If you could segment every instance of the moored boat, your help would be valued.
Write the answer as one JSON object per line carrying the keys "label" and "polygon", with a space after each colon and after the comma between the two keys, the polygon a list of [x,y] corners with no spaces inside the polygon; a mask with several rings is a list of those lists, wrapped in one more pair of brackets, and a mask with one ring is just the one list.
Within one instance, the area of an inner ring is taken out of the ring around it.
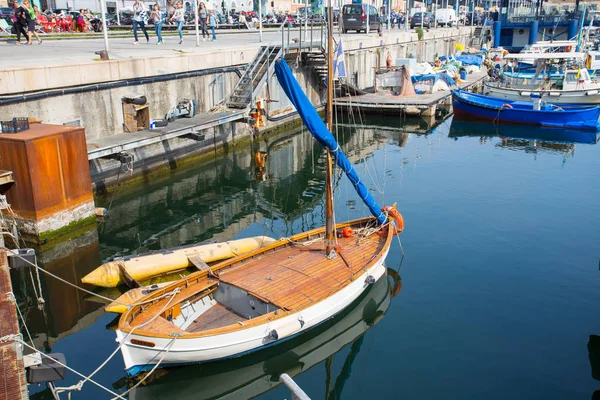
{"label": "moored boat", "polygon": [[535,102],[513,101],[475,94],[460,90],[452,90],[453,106],[455,117],[479,120],[487,120],[499,123],[510,123],[593,131],[597,131],[599,127],[600,107],[576,107],[564,108],[550,104],[541,104],[540,98]]}
{"label": "moored boat", "polygon": [[[395,207],[379,207],[358,176],[331,133],[333,117],[332,106],[333,86],[332,81],[333,53],[329,52],[328,125],[327,128],[282,58],[275,61],[274,66],[278,81],[310,132],[327,149],[326,210],[326,226],[280,240],[265,247],[206,268],[143,297],[120,317],[117,332],[117,338],[124,360],[127,373],[131,375],[146,369],[190,363],[199,363],[240,356],[281,343],[325,322],[345,309],[386,273],[384,263],[394,236],[403,231],[404,221]],[[338,224],[333,223],[332,162],[333,157],[340,170],[344,171],[373,216]],[[329,49],[333,49],[332,30],[332,7],[329,7]]]}
{"label": "moored boat", "polygon": [[[360,348],[361,337],[385,315],[396,293],[390,284],[391,277],[379,279],[368,292],[342,313],[309,332],[272,349],[262,352],[254,357],[246,357],[215,364],[211,364],[211,368],[196,366],[174,369],[154,381],[150,378],[130,393],[129,400],[153,400],[165,398],[184,399],[250,399],[268,391],[281,384],[280,375],[286,373],[293,377],[312,368],[330,357],[343,357],[349,369],[355,359]],[[330,369],[323,369],[322,376],[335,382],[335,373]],[[356,343],[348,354],[338,353],[350,343]],[[343,369],[339,374],[339,382],[343,385]],[[330,390],[341,391],[339,384]],[[388,273],[397,271],[388,269]]]}
{"label": "moored boat", "polygon": [[[592,105],[600,104],[600,84],[592,80],[588,70],[581,65],[585,56],[585,53],[541,53],[533,55],[537,63],[537,70],[532,73],[527,72],[503,73],[501,81],[489,81],[484,83],[484,93],[492,97],[518,101],[530,101],[530,95],[543,97],[547,103],[558,104]],[[508,60],[518,61],[523,58],[523,54],[512,54],[504,57]],[[548,72],[548,62],[555,62],[559,63],[552,71]],[[560,69],[560,72],[556,72],[556,68]]]}

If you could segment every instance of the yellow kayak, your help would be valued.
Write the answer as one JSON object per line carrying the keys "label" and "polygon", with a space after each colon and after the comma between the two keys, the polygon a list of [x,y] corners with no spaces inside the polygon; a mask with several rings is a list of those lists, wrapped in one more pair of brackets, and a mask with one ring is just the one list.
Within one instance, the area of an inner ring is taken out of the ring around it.
{"label": "yellow kayak", "polygon": [[166,273],[187,268],[194,265],[193,260],[200,260],[205,263],[223,260],[253,251],[274,242],[276,240],[265,235],[224,242],[190,246],[132,257],[126,257],[105,263],[81,279],[83,283],[104,287],[115,287],[125,282],[121,269],[125,270],[130,277],[138,281]]}

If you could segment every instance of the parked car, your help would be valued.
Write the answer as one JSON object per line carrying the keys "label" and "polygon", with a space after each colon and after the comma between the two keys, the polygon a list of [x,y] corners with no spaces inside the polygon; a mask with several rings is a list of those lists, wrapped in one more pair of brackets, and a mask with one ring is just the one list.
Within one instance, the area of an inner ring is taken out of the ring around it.
{"label": "parked car", "polygon": [[447,26],[451,27],[455,23],[457,22],[456,11],[450,8],[445,9],[440,9],[436,10],[435,15],[435,21],[437,26]]}
{"label": "parked car", "polygon": [[341,23],[340,27],[343,33],[346,33],[350,30],[355,30],[358,32],[367,30],[367,18],[369,21],[369,30],[381,32],[382,28],[379,13],[375,7],[364,4],[345,4],[342,8],[340,23]]}
{"label": "parked car", "polygon": [[12,8],[8,7],[0,7],[0,19],[6,19],[9,24],[12,24],[12,19],[10,18],[12,14],[13,10]]}
{"label": "parked car", "polygon": [[472,22],[474,26],[481,25],[483,22],[483,16],[481,12],[479,11],[474,11],[474,16],[472,11],[471,13],[471,11],[467,13],[466,18],[466,25],[471,25]]}
{"label": "parked car", "polygon": [[418,27],[422,26],[428,28],[432,27],[435,23],[435,19],[434,15],[430,12],[418,12],[413,15],[410,25],[410,28],[413,29],[417,26]]}

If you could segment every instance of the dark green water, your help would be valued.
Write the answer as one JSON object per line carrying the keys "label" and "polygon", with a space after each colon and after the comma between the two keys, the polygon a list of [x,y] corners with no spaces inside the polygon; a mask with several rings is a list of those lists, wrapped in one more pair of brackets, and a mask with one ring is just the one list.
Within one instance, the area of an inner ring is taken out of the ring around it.
{"label": "dark green water", "polygon": [[[599,196],[600,147],[591,136],[491,126],[459,125],[447,120],[426,136],[422,125],[390,119],[363,120],[364,127],[339,129],[340,142],[380,204],[397,203],[407,222],[402,242],[406,255],[403,260],[399,246],[394,244],[386,262],[392,276],[382,280],[352,308],[322,327],[280,347],[236,360],[157,372],[149,385],[133,392],[131,399],[263,398],[283,399],[291,397],[285,387],[277,386],[276,376],[287,371],[312,399],[402,398],[413,399],[590,399],[600,385],[593,377],[590,361],[600,357],[588,352],[589,335],[600,335],[600,217],[596,209]],[[253,168],[251,149],[238,150],[213,165],[181,171],[164,180],[152,182],[135,192],[117,194],[111,208],[111,217],[94,232],[51,254],[44,254],[46,268],[74,282],[111,257],[209,240],[220,240],[264,234],[279,237],[323,225],[324,153],[306,133],[299,132],[261,142],[258,149],[267,153],[265,179]],[[43,278],[47,306],[45,316],[31,305],[27,307],[29,324],[38,345],[66,355],[69,366],[89,375],[116,347],[114,332],[106,328],[115,316],[103,314],[102,306],[61,284]],[[344,178],[336,182],[336,215],[339,222],[368,213]],[[117,392],[125,389],[122,357],[118,353],[94,379]],[[111,397],[89,383],[72,398],[103,399]],[[26,279],[17,284],[22,294],[31,292]],[[65,385],[78,382],[70,373]]]}

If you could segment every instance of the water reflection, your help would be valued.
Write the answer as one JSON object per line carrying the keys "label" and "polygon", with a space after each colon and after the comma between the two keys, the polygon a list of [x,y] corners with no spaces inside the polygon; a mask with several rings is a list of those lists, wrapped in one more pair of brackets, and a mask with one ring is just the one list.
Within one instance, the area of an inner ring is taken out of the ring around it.
{"label": "water reflection", "polygon": [[[398,294],[401,280],[397,271],[388,269],[389,275],[383,277],[364,295],[346,310],[331,320],[298,337],[272,348],[261,351],[255,354],[231,360],[165,370],[151,376],[148,385],[135,388],[130,395],[131,400],[152,399],[215,399],[252,398],[272,389],[280,384],[279,377],[284,372],[293,377],[325,361],[325,371],[326,391],[324,398],[331,399],[340,399],[353,363],[361,348],[365,332],[381,320],[390,306],[392,297]],[[343,362],[343,366],[338,376],[333,376],[331,365],[336,354],[349,345],[350,349]]]}
{"label": "water reflection", "polygon": [[574,130],[546,128],[540,127],[521,125],[461,122],[453,120],[450,131],[449,136],[456,139],[460,137],[479,137],[482,142],[491,137],[499,137],[503,140],[496,146],[515,150],[538,151],[537,150],[564,153],[573,153],[575,148],[575,143],[590,144],[595,144],[599,141],[600,137],[598,133],[578,131]]}
{"label": "water reflection", "polygon": [[[115,198],[99,199],[99,206],[110,207],[110,216],[98,224],[98,228],[40,254],[39,262],[45,269],[74,284],[80,285],[80,279],[106,260],[119,256],[175,247],[208,240],[221,241],[232,239],[244,231],[243,236],[262,234],[278,237],[284,236],[323,225],[325,162],[324,150],[306,131],[300,130],[261,137],[249,147],[236,149],[213,163],[176,172],[171,176],[150,182],[140,189],[129,192],[118,192]],[[42,275],[41,282],[46,306],[39,308],[37,302],[37,285],[33,285],[28,271],[14,271],[15,293],[25,314],[37,346],[50,351],[56,341],[90,326],[104,314],[102,300],[83,293],[52,278]],[[340,144],[354,163],[362,163],[389,139],[379,137],[375,129],[349,127],[338,130]],[[124,288],[94,290],[109,298],[118,298]],[[173,280],[188,272],[182,271],[156,280]]]}
{"label": "water reflection", "polygon": [[[587,347],[588,347],[589,358],[591,369],[591,375],[595,380],[600,381],[600,336],[596,335],[590,335]],[[593,391],[592,400],[600,400],[600,390]]]}
{"label": "water reflection", "polygon": [[[93,324],[96,319],[105,313],[98,303],[86,301],[84,293],[78,290],[42,273],[37,277],[33,269],[11,270],[14,293],[20,308],[26,319],[28,328],[38,349],[51,350],[54,343],[71,334],[79,331]],[[100,264],[100,255],[97,231],[93,229],[76,238],[60,244],[45,252],[38,252],[38,264],[44,269],[71,283],[80,285],[80,279]],[[44,302],[43,307],[38,301],[40,286]]]}

